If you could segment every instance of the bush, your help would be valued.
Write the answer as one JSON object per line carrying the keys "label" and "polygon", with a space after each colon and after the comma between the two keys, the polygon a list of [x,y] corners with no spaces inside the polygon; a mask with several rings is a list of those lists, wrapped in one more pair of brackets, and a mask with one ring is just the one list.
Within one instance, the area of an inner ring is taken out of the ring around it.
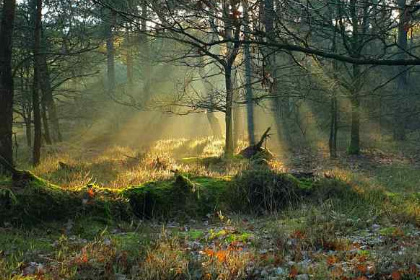
{"label": "bush", "polygon": [[264,167],[256,167],[242,171],[234,178],[230,196],[230,202],[234,210],[261,214],[267,212],[271,213],[283,209],[288,206],[295,205],[302,200],[302,198],[308,195],[310,191],[307,186],[307,183],[303,184],[292,175],[279,173]]}

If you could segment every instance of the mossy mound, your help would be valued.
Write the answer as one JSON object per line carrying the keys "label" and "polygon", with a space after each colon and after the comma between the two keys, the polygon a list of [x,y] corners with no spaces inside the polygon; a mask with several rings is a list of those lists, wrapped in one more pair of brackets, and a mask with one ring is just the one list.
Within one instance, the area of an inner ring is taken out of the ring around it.
{"label": "mossy mound", "polygon": [[227,188],[228,181],[223,179],[200,177],[191,180],[184,176],[177,174],[174,180],[155,182],[151,182],[139,187],[134,187],[123,191],[123,196],[129,199],[132,212],[137,216],[141,218],[166,218],[184,216],[194,217],[199,216],[203,216],[213,211],[220,206]]}
{"label": "mossy mound", "polygon": [[64,220],[87,216],[105,223],[122,220],[130,220],[135,217],[143,219],[161,219],[203,217],[218,210],[260,214],[276,212],[291,206],[295,206],[304,201],[314,203],[329,199],[350,202],[357,205],[361,200],[361,195],[347,184],[336,179],[304,178],[299,179],[290,174],[279,173],[261,165],[250,165],[248,169],[244,170],[233,178],[189,177],[178,173],[170,180],[151,182],[138,186],[117,190],[104,188],[92,185],[70,190],[51,184],[31,174],[27,179],[16,182],[8,179],[2,179],[0,186],[0,225],[6,222],[17,224],[35,224],[43,221]]}
{"label": "mossy mound", "polygon": [[74,190],[67,190],[43,180],[33,175],[24,180],[14,181],[12,184],[0,186],[0,224],[7,222],[18,224],[32,224],[41,221],[63,220],[68,218],[72,218],[85,214],[97,217],[103,219],[123,218],[128,216],[127,203],[121,198],[117,192],[108,191],[93,186],[89,186]]}
{"label": "mossy mound", "polygon": [[278,173],[268,168],[263,167],[257,168],[253,167],[243,171],[236,176],[233,181],[233,185],[230,191],[231,204],[233,208],[240,211],[257,213],[274,212],[296,204],[310,194],[311,185],[306,182],[302,182],[293,176],[289,174]]}

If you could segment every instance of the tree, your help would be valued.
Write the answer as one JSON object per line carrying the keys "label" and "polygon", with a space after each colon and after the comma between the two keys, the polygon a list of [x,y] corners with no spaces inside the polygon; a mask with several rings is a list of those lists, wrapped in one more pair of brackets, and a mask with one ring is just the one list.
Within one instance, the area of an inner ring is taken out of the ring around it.
{"label": "tree", "polygon": [[41,155],[42,135],[41,118],[40,97],[39,93],[40,75],[40,67],[42,62],[40,52],[41,29],[42,15],[42,0],[33,0],[33,7],[34,37],[34,42],[33,49],[34,59],[33,66],[34,64],[33,85],[32,91],[33,93],[32,98],[34,114],[34,138],[32,163],[36,166],[40,163]]}
{"label": "tree", "polygon": [[[255,145],[256,143],[255,137],[254,110],[254,100],[253,102],[254,96],[252,86],[252,60],[250,48],[250,44],[248,43],[243,45],[244,52],[245,68],[245,73],[246,83],[245,87],[246,95],[247,117],[247,122],[248,140],[250,145]],[[249,40],[250,32],[251,34],[249,15],[248,11],[249,7],[248,5],[248,1],[243,1],[244,17],[244,39]]]}
{"label": "tree", "polygon": [[[322,65],[329,65],[333,67],[326,72],[339,84],[338,91],[347,93],[347,98],[351,103],[350,144],[348,151],[353,154],[358,154],[360,150],[360,137],[361,109],[363,98],[369,94],[363,86],[371,66],[389,66],[420,65],[420,59],[413,54],[402,58],[395,58],[395,50],[392,41],[395,26],[393,20],[393,11],[399,10],[389,1],[354,0],[344,1],[311,0],[307,1],[284,1],[264,0],[246,1],[264,17],[258,19],[254,29],[247,28],[248,21],[242,13],[241,1],[228,0],[212,1],[145,1],[148,13],[139,13],[136,9],[122,10],[105,1],[95,0],[102,6],[115,11],[132,25],[145,26],[144,21],[147,21],[147,30],[139,28],[141,32],[152,38],[158,38],[183,44],[185,48],[183,55],[175,59],[188,61],[203,56],[210,58],[219,66],[224,78],[223,104],[216,102],[217,109],[225,113],[226,134],[225,153],[229,157],[233,152],[233,93],[235,89],[233,78],[238,60],[240,47],[244,45],[244,54],[247,46],[252,47],[259,46],[263,52],[265,67],[260,78],[267,84],[270,92],[267,96],[275,100],[274,107],[279,111],[285,111],[289,114],[291,109],[288,95],[284,95],[284,85],[279,84],[278,77],[279,58],[283,58],[283,53],[287,54],[285,63],[294,64],[297,59],[318,61]],[[338,103],[337,96],[332,96],[329,103],[331,110],[330,148],[333,155],[336,149]],[[200,110],[209,104],[194,100],[191,110]],[[284,116],[277,114],[278,122],[283,121]],[[335,37],[334,48],[331,47],[331,37]],[[221,46],[224,52],[214,51]],[[251,61],[245,57],[245,64]],[[284,106],[284,110],[278,110]]]}
{"label": "tree", "polygon": [[14,93],[11,60],[12,62],[12,46],[16,0],[3,0],[2,15],[0,29],[0,107],[0,156],[2,157],[11,164],[13,164],[13,146],[12,142],[13,124],[13,105]]}

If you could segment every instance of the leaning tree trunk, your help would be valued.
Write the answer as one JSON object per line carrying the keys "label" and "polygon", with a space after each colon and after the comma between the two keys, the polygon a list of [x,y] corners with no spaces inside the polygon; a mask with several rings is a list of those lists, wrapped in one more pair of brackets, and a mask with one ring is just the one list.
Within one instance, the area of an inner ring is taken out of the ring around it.
{"label": "leaning tree trunk", "polygon": [[[0,29],[0,155],[11,164],[13,164],[13,145],[12,140],[13,130],[13,101],[14,95],[12,71],[11,65],[12,57],[12,45],[16,0],[3,0],[2,15]],[[0,168],[0,173],[2,173],[3,168]]]}

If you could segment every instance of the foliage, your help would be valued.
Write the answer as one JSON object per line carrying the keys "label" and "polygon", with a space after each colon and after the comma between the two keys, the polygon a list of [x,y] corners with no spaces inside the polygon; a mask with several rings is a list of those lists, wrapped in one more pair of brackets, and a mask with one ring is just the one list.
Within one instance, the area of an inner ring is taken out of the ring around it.
{"label": "foliage", "polygon": [[236,176],[233,183],[231,198],[233,207],[239,210],[256,213],[273,212],[283,209],[289,206],[296,205],[306,193],[304,189],[299,187],[299,181],[291,175],[287,174],[280,174],[267,168],[263,167],[261,168],[253,168],[243,171]]}

